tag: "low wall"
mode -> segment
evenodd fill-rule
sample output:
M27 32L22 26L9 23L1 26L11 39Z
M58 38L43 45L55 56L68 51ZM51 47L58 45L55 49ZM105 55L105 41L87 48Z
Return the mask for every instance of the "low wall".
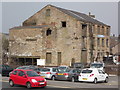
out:
M120 73L120 67L119 69L120 65L107 65L105 68L105 72L109 74L116 75L120 75L119 71Z

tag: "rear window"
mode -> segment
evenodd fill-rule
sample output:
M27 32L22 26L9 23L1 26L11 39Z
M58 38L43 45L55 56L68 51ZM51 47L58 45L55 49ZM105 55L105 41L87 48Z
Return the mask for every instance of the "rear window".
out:
M40 71L47 72L51 70L47 68L44 68Z
M83 70L82 73L92 73L92 70Z
M91 64L91 67L98 68L104 67L103 66L103 64Z

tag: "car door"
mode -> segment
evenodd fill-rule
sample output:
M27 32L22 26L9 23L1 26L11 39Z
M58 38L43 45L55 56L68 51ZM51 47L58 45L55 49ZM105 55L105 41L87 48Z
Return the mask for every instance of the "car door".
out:
M18 81L17 79L18 84L22 85L26 85L27 77L23 77L27 74L24 73L26 72L20 71L18 73L18 79L17 77Z
M102 70L98 70L99 74L98 77L99 81L101 81L105 80L105 78L104 80L105 76Z
M18 76L17 77L18 70L16 70L12 72L10 76L11 79L13 80L14 84L18 84L17 80L19 79L17 78Z

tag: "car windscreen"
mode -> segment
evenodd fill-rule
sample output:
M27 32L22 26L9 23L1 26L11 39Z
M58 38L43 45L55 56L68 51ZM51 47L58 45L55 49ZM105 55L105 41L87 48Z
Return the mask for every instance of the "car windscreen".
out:
M83 70L82 73L92 73L92 70Z
M103 66L103 64L91 64L91 67L98 68L104 67Z
M33 77L40 76L37 72L33 71L26 71L26 73L28 76L29 77Z
M61 73L67 73L71 71L71 69L62 69L64 70L58 69L58 72Z
M48 68L44 68L40 70L44 72L49 72L51 70Z

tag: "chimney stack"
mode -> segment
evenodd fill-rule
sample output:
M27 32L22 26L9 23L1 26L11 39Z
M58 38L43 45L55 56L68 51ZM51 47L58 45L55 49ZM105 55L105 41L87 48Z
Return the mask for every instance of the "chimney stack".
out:
M89 14L89 16L93 18L95 18L95 15L92 15L90 11Z

